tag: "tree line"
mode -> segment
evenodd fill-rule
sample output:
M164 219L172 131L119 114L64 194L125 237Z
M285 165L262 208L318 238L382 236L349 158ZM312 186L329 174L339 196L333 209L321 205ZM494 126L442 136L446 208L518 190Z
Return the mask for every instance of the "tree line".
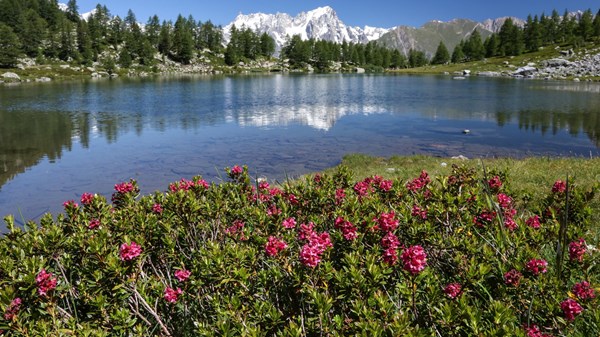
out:
M76 0L69 0L65 12L59 8L57 0L0 0L0 66L10 67L15 65L19 56L25 55L37 59L41 63L46 59L57 59L88 65L101 59L102 54L110 50L116 51L118 56L114 59L108 59L125 67L129 66L134 62L144 65L154 65L157 52L179 62L186 64L190 62L196 51L207 49L216 52L221 52L223 42L222 29L210 21L204 22L196 21L191 15L186 18L179 15L176 21L160 21L157 15L150 17L144 27L140 26L134 13L130 10L125 18L111 15L107 7L98 4L87 20L80 19Z
M483 41L479 30L474 30L467 40L461 40L451 54L442 41L440 43L431 61L432 64L458 63L468 61L481 60L486 57L503 56L516 56L526 52L535 52L541 47L557 44L572 45L577 47L594 39L600 38L600 9L594 17L592 10L588 9L581 14L579 18L566 10L561 17L555 9L549 17L544 14L532 16L528 15L525 25L520 27L510 18L506 19L498 33L493 33Z
M222 56L226 65L235 65L242 61L271 57L276 51L275 41L266 33L261 34L245 27L231 27L229 44L224 45L223 29L209 21L204 22L196 21L192 16L184 17L180 14L175 21L161 21L157 15L152 16L142 27L131 9L125 17L112 16L106 6L98 5L86 20L81 19L76 0L69 0L65 11L60 9L57 0L0 0L0 67L14 67L20 55L36 58L40 64L53 58L88 66L97 61L105 61L107 68L118 64L123 67L129 67L135 63L150 67L157 62L157 57L167 58L188 65L199 51L208 50ZM550 16L528 16L524 27L519 27L510 18L505 21L498 33L493 33L484 40L479 30L474 30L467 39L460 42L452 52L441 41L431 60L423 51L413 49L405 54L396 49L388 48L374 41L364 44L348 42L338 43L314 39L304 40L298 35L290 36L280 52L281 58L288 59L292 67L302 67L309 64L321 71L327 70L333 62L385 69L415 67L431 64L457 63L497 56L511 56L537 50L543 46L554 44L569 44L577 46L600 36L600 10L595 16L589 8L577 18L565 11L561 17L555 9Z

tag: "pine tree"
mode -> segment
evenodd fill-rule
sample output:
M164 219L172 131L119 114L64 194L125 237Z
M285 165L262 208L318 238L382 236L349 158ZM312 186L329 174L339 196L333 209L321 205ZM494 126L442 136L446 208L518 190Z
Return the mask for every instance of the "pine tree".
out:
M596 37L600 37L600 9L599 9L594 18L593 23L593 35Z
M179 15L176 21L174 26L173 39L172 49L174 53L175 59L181 63L188 64L193 57L193 47L194 45L192 32L190 31L190 27L187 20L183 16Z
M93 60L93 56L92 45L86 20L79 20L77 28L77 36L78 50L81 56L81 63L88 66L92 64Z
M18 28L18 34L20 42L21 42L23 51L30 57L37 57L40 53L43 41L45 40L47 26L46 21L42 18L32 9L26 9L21 15L20 22Z
M411 68L420 67L426 65L428 62L424 52L412 49L410 49L409 52L408 63Z
M485 40L484 45L486 53L486 57L493 57L497 55L498 55L498 47L499 43L498 41L498 37L496 33L493 33Z
M464 62L465 58L464 52L463 51L465 43L462 39L459 44L457 44L453 50L453 52L451 58L451 62L454 63L459 63Z
M466 58L470 60L482 60L485 56L485 49L482 41L481 36L478 30L473 30L473 31L464 45L463 50Z
M406 66L406 58L398 49L394 49L391 54L390 65L391 67L396 69L405 68Z
M17 62L18 57L20 53L20 44L17 35L13 32L12 28L4 23L0 22L0 67L13 67Z
M580 19L578 24L577 33L584 41L588 41L592 37L594 33L593 20L593 14L590 8L589 10L584 11Z
M448 50L443 41L440 41L434 56L431 62L431 64L445 64L449 62L450 60L450 55Z
M80 20L78 9L78 4L77 6L76 0L69 0L67 4L67 6L66 15L69 20L76 23Z
M261 55L268 57L270 57L275 51L275 40L265 32L260 36L260 51Z
M172 24L170 21L168 22L163 21L159 36L159 41L158 48L159 52L166 56L170 55L170 51L172 46L171 32Z
M523 39L523 35L521 29L517 26L516 26L511 18L507 18L502 26L498 35L499 37L499 54L502 56L516 56L521 54L523 50L524 46Z
M158 46L161 27L159 19L157 15L153 15L155 16L150 17L145 27L145 33L146 37L151 45L155 48L159 47Z

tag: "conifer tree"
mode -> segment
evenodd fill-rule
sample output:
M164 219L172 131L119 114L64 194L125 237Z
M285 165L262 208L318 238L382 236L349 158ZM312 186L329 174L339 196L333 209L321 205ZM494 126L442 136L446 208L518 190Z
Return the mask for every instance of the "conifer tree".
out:
M22 50L30 57L37 57L40 53L43 42L46 36L47 25L45 20L39 16L37 12L31 8L22 12L17 30L18 30L18 35L22 46Z
M450 55L448 50L443 41L440 41L434 56L431 62L431 64L445 64L449 62L450 60Z
M588 41L592 37L594 32L593 21L593 14L590 8L589 10L584 11L580 19L578 24L577 33L584 41Z
M81 20L76 24L78 24L77 29L77 41L79 54L81 55L81 63L88 66L92 64L93 60L93 54L91 40L89 35L89 31L87 26L87 22L85 20Z
M172 46L172 40L171 36L172 24L169 20L169 22L163 21L159 35L159 41L158 48L159 52L166 56L170 55L170 51Z
M485 49L479 31L475 29L471 34L468 39L465 43L463 47L463 52L465 56L468 60L482 60L485 56Z
M268 57L270 57L275 51L275 40L265 32L260 36L260 50L261 55Z
M76 2L76 0L69 0L67 3L66 15L69 20L73 22L78 22L80 19L78 10L78 6Z
M464 42L462 39L459 44L454 47L451 58L451 62L454 63L459 63L464 62L465 58L465 56L463 50L464 46Z
M17 62L18 57L20 53L20 44L17 35L13 32L12 28L4 23L0 22L0 67L13 67Z
M594 18L593 23L593 35L596 37L600 37L600 9L599 9Z
M498 45L499 45L498 41L498 37L496 33L492 33L485 41L484 43L484 47L486 52L485 56L488 57L493 57L497 55L498 53Z
M159 38L161 27L160 23L159 18L157 15L153 15L153 16L149 18L147 23L145 27L145 33L146 37L149 42L154 48L158 48Z

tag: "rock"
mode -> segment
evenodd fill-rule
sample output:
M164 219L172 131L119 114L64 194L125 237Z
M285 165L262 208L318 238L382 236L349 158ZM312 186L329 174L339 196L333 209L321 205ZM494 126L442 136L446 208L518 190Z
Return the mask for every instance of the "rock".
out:
M461 132L464 134L468 134L471 133L471 130L469 129L465 129Z
M515 75L519 75L526 76L531 75L537 72L539 70L535 67L529 66L524 66L526 67L521 67L516 70L513 74Z
M553 59L545 60L541 62L542 67L556 67L567 66L572 65L570 64L572 63L567 60L560 58L555 58Z
M97 72L93 72L91 75L92 78L97 78L101 76L97 73Z
M468 157L461 155L457 156L450 157L453 159L464 160L468 160Z
M3 78L16 80L20 80L20 78L16 73L10 72L5 72L2 76Z
M70 65L60 65L60 68L63 69L69 69L70 67Z
M40 78L36 78L35 81L38 82L50 82L51 80L51 78L47 77L42 77Z
M120 76L116 73L112 73L111 75L110 73L110 78L116 78Z
M509 64L509 62L507 61L503 61L503 65L508 66Z
M470 75L471 71L469 70L463 70L462 73L463 75L468 76Z
M444 70L443 75L449 75L450 73L446 71L445 72Z
M573 81L576 82L580 82L580 79L578 78L574 78Z
M87 67L86 69L91 72L95 72L97 70L95 68L91 67Z
M454 76L453 79L456 80L464 80L467 79L463 76Z
M445 162L443 162L439 165L441 165L441 167L447 167L447 163Z
M498 72L490 71L482 71L477 73L478 76L495 77L502 75Z
M365 69L364 68L356 67L355 70L356 73L365 73Z

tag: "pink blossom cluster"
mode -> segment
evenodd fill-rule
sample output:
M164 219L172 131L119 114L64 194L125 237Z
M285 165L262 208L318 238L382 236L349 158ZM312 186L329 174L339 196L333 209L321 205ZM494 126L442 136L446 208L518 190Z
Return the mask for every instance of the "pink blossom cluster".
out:
M480 214L475 216L473 220L474 224L478 226L479 227L484 227L487 225L491 224L493 220L496 216L496 212L492 211L485 210L480 213Z
M413 205L411 212L411 214L413 217L417 217L421 219L422 220L426 220L427 218L427 210L424 208L422 208L417 205Z
M359 182L358 182L354 185L353 189L360 199L367 196L373 190L370 181L364 180Z
M63 207L66 209L75 209L79 207L79 206L76 202L72 200L68 200L63 203Z
M95 219L91 219L88 224L88 229L94 229L99 227L101 223L99 219L93 218Z
M489 188L495 191L499 190L502 186L502 182L499 176L494 176L494 177L488 180L488 184Z
M570 260L575 261L582 262L583 260L584 255L587 249L586 243L584 239L580 238L578 241L574 241L569 244L569 248L568 248Z
M462 288L461 284L457 283L450 283L444 288L444 292L449 298L454 299L459 296L462 290Z
M527 336L528 337L550 337L553 335L542 333L541 331L537 325L532 325L530 326L525 328L525 329Z
M21 299L17 297L12 300L10 304L6 309L4 315L4 319L8 321L12 321L15 318L19 311L22 303Z
M268 241L265 245L265 251L267 255L272 257L275 256L280 252L287 248L287 246L286 242L277 238L273 236L269 236Z
M167 287L164 292L164 298L167 302L172 303L176 303L179 297L183 292L180 288L175 289L168 287Z
M209 184L203 179L199 179L196 183L192 180L188 180L184 178L183 178L178 182L176 182L169 184L169 190L174 193L178 191L188 191L194 187L197 186L197 187L201 187L205 189L209 189Z
M519 286L522 275L518 270L512 269L504 274L504 280L506 285L517 287Z
M233 222L233 224L225 229L225 233L231 236L236 236L237 234L241 234L242 238L241 238L243 241L243 230L245 226L245 223L241 220L238 219Z
M353 188L355 192L361 199L366 196L370 193L377 189L383 192L387 192L391 190L393 186L393 181L384 179L380 176L375 175L375 176L366 178L361 181L356 183ZM338 193L336 190L336 201L338 198Z
M553 193L560 194L565 192L566 190L566 182L565 182L561 180L557 180L553 185L552 190Z
M236 177L242 174L243 172L243 168L238 165L236 165L232 167L230 171L230 175L233 177L231 178Z
M90 205L92 202L94 198L94 195L86 192L81 195L80 201L82 205Z
M322 254L329 248L333 247L329 234L327 232L317 233L314 229L314 224L309 222L309 225L301 224L300 227L299 239L309 241L301 248L300 255L300 260L304 265L312 268L316 267L321 260Z
M382 257L384 262L390 265L395 265L398 260L398 254L397 249L400 245L400 241L394 233L390 231L391 232L387 232L381 240L381 244L384 249L384 252Z
M560 305L563 312L567 320L572 321L583 311L583 307L576 301L572 299L568 299L564 300Z
M271 204L267 209L267 215L273 217L271 216L276 216L280 214L281 214L282 211L279 208L278 209L276 204Z
M337 217L335 221L335 228L341 230L343 236L346 240L350 241L354 240L357 236L357 228L350 221L346 220L342 217Z
M163 212L163 208L161 204L159 203L154 203L152 207L152 212L156 214L161 214Z
M399 222L395 217L395 211L391 211L387 213L385 212L381 213L379 217L372 220L377 223L377 228L383 231L384 232L389 232L395 230L398 226Z
M299 203L299 201L295 195L291 193L288 193L287 196L288 202L292 205L298 205Z
M120 247L119 256L120 254L120 259L124 261L128 261L132 260L137 257L141 254L142 250L141 246L136 243L136 242L133 241L129 244L123 243Z
M404 250L401 256L403 263L403 268L407 271L414 275L418 274L426 267L427 263L427 256L423 248L419 245L415 245L408 248Z
M503 193L499 193L497 196L498 204L499 204L501 208L506 209L510 208L512 204L512 198L507 195Z
M516 209L513 208L503 209L504 221L504 226L511 231L514 231L518 226L514 218L517 212Z
M428 174L425 170L423 170L418 178L416 178L406 184L407 189L410 191L415 192L424 188L430 182L430 178Z
M594 289L590 286L590 283L586 281L582 281L582 282L577 283L572 287L572 291L580 300L584 300L591 299L595 298L595 293Z
M290 229L295 228L296 224L296 222L295 218L291 217L289 218L287 218L282 221L282 226L287 229Z
M46 296L48 292L56 288L57 284L57 280L51 272L47 272L44 268L36 275L36 284L38 288L38 293L42 296Z
M176 270L174 273L175 278L177 278L177 280L181 282L185 282L191 275L191 271L184 269L180 269L182 270Z
M132 182L121 182L123 183L115 184L114 187L115 191L121 194L125 194L131 192L132 192L136 189L135 188Z
M539 229L541 225L540 221L540 217L538 215L534 215L526 220L526 225L530 227L535 229Z
M547 271L547 265L548 265L547 261L546 261L542 259L531 259L526 265L526 270L532 274L532 275L536 276L540 274L548 272Z
M345 190L341 188L340 189L336 189L335 196L335 201L337 205L339 205L344 201L346 197Z

